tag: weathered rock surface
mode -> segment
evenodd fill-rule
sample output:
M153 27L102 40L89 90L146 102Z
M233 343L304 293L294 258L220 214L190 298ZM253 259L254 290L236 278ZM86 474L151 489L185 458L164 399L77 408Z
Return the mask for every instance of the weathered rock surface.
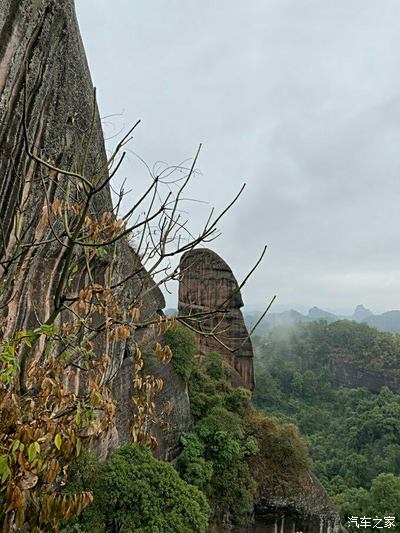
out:
M400 393L400 370L398 367L394 368L384 368L375 371L368 368L364 368L362 365L355 362L332 358L329 361L329 368L333 380L336 385L351 388L364 387L374 392L379 392L382 387L386 386L394 392Z
M35 155L63 169L83 172L88 179L96 178L100 185L108 176L108 167L101 124L97 107L93 110L93 87L75 13L74 0L0 0L0 257L2 261L11 257L18 242L17 258L7 271L0 270L10 297L9 303L0 310L3 320L1 335L12 335L15 331L30 329L48 318L64 259L65 249L56 241L37 247L28 246L33 242L46 241L51 235L46 219L46 195L48 203L64 197L68 178L61 173L49 179L49 170L34 161L28 156L24 139L23 115L25 85L27 90L26 122L29 144ZM121 429L113 428L101 444L99 453L104 456L109 449L127 440L123 429L133 409L126 401L128 392L120 385L131 372L128 361L132 354L124 341L106 347L113 360L110 372L116 382L114 389ZM121 289L120 299L125 301L142 300L142 318L151 319L164 307L164 298L150 277L143 270ZM136 271L140 263L135 253L126 240L118 244L113 276L116 282ZM166 388L164 396L174 400L179 412L189 409L185 385L178 380L171 369L168 379L175 380L173 387ZM177 445L179 434L187 429L187 418L180 415L175 419L172 411L170 423L177 429L167 437L161 436L164 456ZM108 184L95 196L91 205L91 214L98 215L113 208ZM106 256L95 263L93 268L96 279L101 279L108 266L108 260ZM77 273L78 286L89 282ZM26 67L28 71L28 83L24 82ZM83 160L87 146L87 157L83 167ZM103 347L97 346L100 354Z
M160 364L153 351L155 340L162 342L161 338L155 339L154 332L147 330L139 341L144 361L144 373L153 375L157 378L161 378L164 383L163 389L157 392L155 400L157 411L160 413L165 403L169 401L171 411L164 416L157 425L154 432L159 444L155 453L157 458L169 461L174 460L179 454L181 450L180 441L183 431L188 430L191 424L190 403L186 382L175 372L171 364ZM119 410L118 408L116 425L118 429L118 445L130 441L130 427L129 422L132 409L131 397L138 393L133 386L132 379L134 364L134 357L128 354L134 350L133 346L130 351L128 342L127 356L124 360L121 368L113 382L113 396L118 398Z
M93 87L75 15L73 0L0 0L0 206L2 239L0 239L0 258L11 257L17 237L25 243L49 239L50 229L46 221L46 193L50 202L59 197L63 197L67 178L60 175L58 180L47 180L49 172L29 158L24 139L23 119L25 76L25 68L28 70L26 121L29 143L37 155L65 169L78 169L88 137L93 114ZM15 296L7 311L6 333L11 333L17 329L25 329L45 318L63 258L64 250L56 241L44 247L28 249L9 272L9 289ZM84 174L91 177L100 172L104 180L108 175L107 161L99 115L96 108L94 125ZM106 186L94 199L93 210L99 213L112 209L110 190ZM24 214L17 224L15 216L21 201L25 201Z
M274 533L278 531L284 533L292 533L297 530L306 533L341 533L346 531L341 524L337 511L322 485L313 473L309 472L307 481L301 489L291 496L278 495L272 490L264 492L257 505L255 515L255 523L248 533Z
M217 352L224 356L231 366L232 370L232 382L236 385L244 386L252 390L254 386L253 361L253 351L241 310L243 303L238 284L230 268L223 259L214 252L208 249L195 249L184 254L181 259L180 264L181 277L179 287L179 296L178 309L179 315L194 315L200 313L208 313L220 310L206 319L200 317L194 322L190 322L201 334L197 335L200 353Z

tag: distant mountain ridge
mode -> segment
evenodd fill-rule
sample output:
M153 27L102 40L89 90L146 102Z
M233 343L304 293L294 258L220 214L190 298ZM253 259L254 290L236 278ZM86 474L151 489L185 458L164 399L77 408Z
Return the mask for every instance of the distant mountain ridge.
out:
M388 331L394 333L400 333L400 310L392 310L376 315L370 310L360 303L356 307L352 315L348 316L344 315L337 315L314 306L309 311L307 315L294 310L285 311L278 313L270 313L259 324L256 329L256 334L261 334L265 333L273 327L280 325L288 325L300 322L307 322L319 320L324 320L331 322L345 319L365 323L382 331ZM244 312L245 321L248 328L252 328L260 317L262 312L252 312L248 313Z

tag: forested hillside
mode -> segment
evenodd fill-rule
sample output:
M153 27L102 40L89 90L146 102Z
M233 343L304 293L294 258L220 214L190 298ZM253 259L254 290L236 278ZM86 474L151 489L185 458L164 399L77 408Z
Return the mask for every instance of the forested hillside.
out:
M379 375L389 371L398 371L400 364L400 336L381 332L364 324L358 324L348 321L339 321L329 324L325 321L299 324L291 328L277 327L264 337L255 339L256 357L255 369L256 383L254 399L257 406L270 416L275 415L278 420L297 424L308 445L315 472L327 490L340 506L343 518L350 516L400 516L400 395L383 386L378 393L365 388L361 381L356 388L346 388L338 386L330 369L332 360L349 362L372 370Z
M229 381L230 367L221 355L212 352L201 358L196 356L197 348L193 334L188 329L181 328L166 332L165 337L174 354L172 362L177 373L187 380L194 422L192 429L182 437L182 448L174 469L172 465L154 459L148 450L138 446L125 446L116 451L103 465L94 456L86 455L74 464L67 492L88 491L94 494L94 501L83 513L81 517L64 526L63 533L92 533L124 531L178 533L216 531L235 531L241 527L252 527L255 509L262 494L267 489L280 496L288 494L296 498L301 494L307 501L310 462L304 441L293 424L283 424L257 411L252 404L250 391L241 387L234 387ZM312 493L307 504L316 507L319 503Z

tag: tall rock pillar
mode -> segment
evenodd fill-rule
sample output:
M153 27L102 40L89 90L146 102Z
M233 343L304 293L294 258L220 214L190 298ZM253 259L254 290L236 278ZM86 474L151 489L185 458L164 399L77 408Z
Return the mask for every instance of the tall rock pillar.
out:
M197 337L201 353L217 352L224 356L232 368L231 377L232 381L235 385L248 387L251 391L254 387L253 360L253 351L241 310L243 303L238 284L230 268L225 261L214 252L208 249L196 249L185 253L181 259L180 265L181 277L179 287L179 302L178 307L180 315L199 315L187 322L200 332ZM212 313L205 318L200 315Z

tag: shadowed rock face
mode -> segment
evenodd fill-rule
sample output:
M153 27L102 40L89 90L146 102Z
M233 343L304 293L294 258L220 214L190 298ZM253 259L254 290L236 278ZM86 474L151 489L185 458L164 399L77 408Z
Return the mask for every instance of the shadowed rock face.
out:
M202 354L214 351L223 355L232 367L232 380L235 385L242 385L252 390L254 386L253 365L253 351L241 310L243 303L236 279L228 265L213 251L206 249L196 249L183 254L180 264L181 276L179 287L179 300L178 307L180 315L189 315L212 311L222 306L224 312L215 314L206 320L198 319L194 324L197 330L202 331L204 335L198 335L198 343ZM208 335L215 329L217 338Z
M387 367L376 371L365 368L355 362L347 361L342 358L338 359L332 356L328 364L333 379L336 385L350 388L365 387L374 392L379 392L382 387L387 387L396 393L400 393L400 374L398 366L393 368Z
M186 382L174 370L172 364L160 364L153 351L155 341L163 342L160 338L156 339L152 330L147 330L141 337L139 344L143 355L144 363L144 374L148 373L162 379L164 383L162 390L157 392L155 402L159 413L167 401L171 406L171 412L162 420L168 424L167 428L162 427L161 419L154 429L158 444L155 454L157 458L169 461L175 459L179 454L181 450L180 438L183 432L188 430L191 424L190 404ZM137 390L133 387L132 378L134 363L134 356L130 355L124 359L121 368L113 382L113 396L118 398L119 406L116 423L118 430L119 443L130 442L130 429L131 397L137 394ZM133 351L128 345L128 353Z
M303 486L298 488L294 494L285 496L270 488L264 488L255 510L255 523L247 533L274 533L278 531L282 533L292 533L298 531L305 533L346 533L336 509L320 482L312 472L308 472L307 478Z
M46 218L46 204L64 196L68 178L61 173L49 179L49 171L42 165L36 163L27 155L23 127L24 93L25 85L27 90L26 122L29 145L36 155L62 169L82 172L90 180L107 180L108 167L103 135L98 110L94 107L93 87L75 13L74 0L0 0L0 257L2 261L11 257L17 241L27 246L6 272L0 266L0 272L11 299L0 311L0 336L8 336L19 330L27 330L48 319L55 291L63 264L65 249L57 241L38 247L31 247L29 243L47 240L51 235ZM152 279L143 270L121 289L120 300L132 301L141 289L146 294L143 298L141 312L143 320L152 319L164 306L164 298ZM121 428L114 427L100 445L99 454L104 457L110 449L126 441L128 437L122 427L127 427L133 409L127 398L127 392L116 385L114 391L117 404L117 420L123 421ZM166 388L165 396L178 394L178 412L187 411L187 418L171 413L169 423L177 429L173 439L160 436L163 455L168 456L179 440L180 434L188 428L189 402L185 385L177 380L174 390ZM113 360L110 373L118 384L127 379L128 365L123 362L131 357L130 347L124 341L105 347L99 341L97 348L99 354L107 350ZM138 256L125 240L118 243L112 281L118 282L136 270L140 264ZM89 213L97 215L112 209L110 189L107 184L93 200ZM100 282L109 265L106 256L93 265L95 280ZM88 284L83 275L77 280L78 286ZM16 214L22 204L24 214L18 218ZM85 167L82 162L87 148ZM26 67L29 81L25 82Z
M23 120L25 68L28 69L26 120L29 143L36 154L62 168L78 170L89 135L93 112L93 87L75 15L73 0L0 0L0 217L1 221L0 258L9 257L18 238L27 243L49 239L50 230L46 221L46 193L50 202L66 194L62 191L68 180L64 175L57 180L47 180L49 171L28 158L24 141ZM6 333L28 328L38 320L43 320L48 312L46 304L50 301L63 257L64 249L54 242L48 246L27 251L8 273L9 285L16 297L7 309ZM91 179L96 173L105 179L108 173L107 161L99 116L96 108L87 161L84 172ZM109 211L112 207L110 189L106 187L95 197L92 208L94 212ZM15 215L18 205L24 202L24 215L16 228Z

